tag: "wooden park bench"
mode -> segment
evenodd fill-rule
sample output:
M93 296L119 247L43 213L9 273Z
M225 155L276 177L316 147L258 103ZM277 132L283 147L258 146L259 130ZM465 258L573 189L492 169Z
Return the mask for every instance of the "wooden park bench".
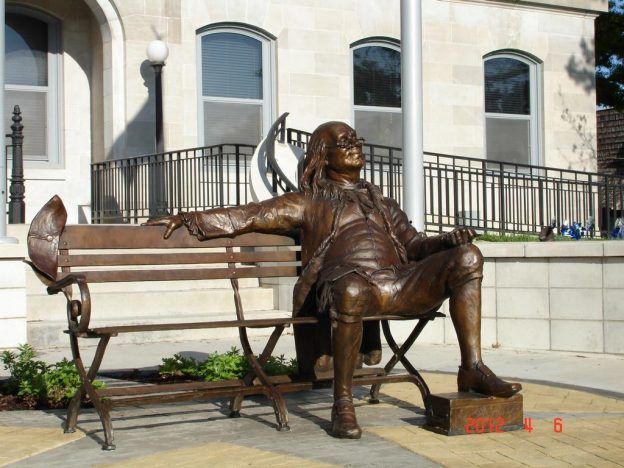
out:
M81 405L86 395L92 401L103 425L105 439L103 449L114 450L110 409L122 406L223 397L230 397L230 416L238 416L244 396L265 394L273 404L278 430L288 430L288 415L283 393L331 386L332 374L305 376L267 376L262 367L269 359L285 327L318 323L317 317L245 319L237 281L242 278L297 277L299 270L299 252L293 249L294 241L290 237L261 234L250 234L201 242L183 229L176 230L168 240L163 239L163 228L125 225L66 225L67 214L60 198L56 195L40 211L32 221L28 237L29 264L46 285L48 294L63 293L67 300L68 333L74 362L83 384L69 404L64 432L74 432ZM241 347L251 370L244 378L217 382L199 382L127 386L96 389L93 384L110 339L124 333L211 328L238 328ZM181 323L157 323L96 327L91 326L92 306L89 285L94 283L204 280L229 278L233 291L236 315L232 320L218 321L207 319L201 322ZM444 315L435 311L419 318L414 329L403 345L399 346L392 336L387 320L406 320L398 316L374 316L364 320L381 320L384 334L393 354L384 368L357 369L353 384L371 385L371 402L377 402L381 383L412 382L419 388L427 409L430 392L424 380L405 355L429 321ZM273 328L272 332L259 356L251 349L247 331L251 328ZM92 365L87 369L81 357L80 344L83 339L99 339ZM408 372L402 374L390 373L399 361Z

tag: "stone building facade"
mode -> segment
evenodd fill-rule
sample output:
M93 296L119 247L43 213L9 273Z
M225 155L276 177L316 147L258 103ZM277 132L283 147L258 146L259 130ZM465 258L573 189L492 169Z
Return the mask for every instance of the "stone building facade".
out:
M31 219L38 208L56 192L68 203L69 222L89 221L90 162L154 152L154 76L145 54L147 43L158 38L166 42L171 53L163 70L165 147L169 150L200 146L214 140L216 132L227 132L235 122L240 140L255 140L282 112L290 112L288 125L310 131L321 122L335 119L350 122L371 142L395 144L400 133L400 87L388 71L400 60L400 0L90 0L16 0L7 3L7 25L16 34L14 67L32 77L23 61L24 48L47 49L47 80L34 91L45 93L45 108L23 102L26 141L38 138L29 131L46 128L45 154L27 154L27 219ZM583 170L596 170L594 58L594 16L607 9L607 0L496 1L486 0L423 0L424 150L470 157L508 158L512 161ZM6 85L19 97L6 100L5 117L32 83L19 77ZM249 78L240 78L256 59L258 68ZM39 44L22 36L39 30ZM395 95L385 98L379 96L394 86ZM379 67L380 73L367 74L371 67ZM7 70L13 65L7 54ZM39 62L38 74L46 72Z

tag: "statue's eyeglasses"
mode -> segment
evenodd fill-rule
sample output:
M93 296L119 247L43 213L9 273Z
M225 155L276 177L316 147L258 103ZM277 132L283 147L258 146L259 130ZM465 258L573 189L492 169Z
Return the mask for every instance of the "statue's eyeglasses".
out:
M362 147L365 143L365 138L358 138L344 141L339 141L334 145L326 145L326 149L349 149L357 147Z

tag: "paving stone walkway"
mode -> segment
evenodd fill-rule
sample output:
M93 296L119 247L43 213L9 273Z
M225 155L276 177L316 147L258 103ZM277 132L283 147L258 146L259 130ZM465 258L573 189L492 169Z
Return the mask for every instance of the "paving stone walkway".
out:
M79 432L69 435L62 434L63 411L24 411L0 413L0 465L32 467L125 466L175 467L216 466L304 466L381 466L624 466L624 398L556 386L523 382L525 417L531 418L533 430L502 433L447 437L421 429L424 422L421 397L411 384L395 384L382 387L382 404L367 404L367 388L358 388L356 395L358 418L365 431L361 440L337 440L328 435L331 400L329 389L287 395L292 431L279 433L274 428L273 410L262 397L246 399L242 418L228 419L226 403L217 401L162 406L158 405L120 409L112 413L118 450L111 452L100 451L102 432L99 420L92 410L83 411L79 419ZM454 390L455 375L443 373L426 373L425 377L434 393L446 392ZM560 418L561 431L555 431L555 418Z

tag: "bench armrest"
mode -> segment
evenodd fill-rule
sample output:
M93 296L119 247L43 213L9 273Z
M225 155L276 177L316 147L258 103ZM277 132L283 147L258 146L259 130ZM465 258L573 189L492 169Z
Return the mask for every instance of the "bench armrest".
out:
M59 280L52 283L47 287L47 291L49 295L56 294L63 291L63 289L74 284L78 284L80 288L80 283L87 283L83 275L70 274Z
M91 302L89 289L85 277L81 275L70 274L60 280L49 285L47 289L48 294L52 295L61 292L65 294L67 301L67 314L69 330L73 332L85 332L88 330L91 310ZM73 285L77 285L80 295L80 300L72 299L71 291L66 289Z

